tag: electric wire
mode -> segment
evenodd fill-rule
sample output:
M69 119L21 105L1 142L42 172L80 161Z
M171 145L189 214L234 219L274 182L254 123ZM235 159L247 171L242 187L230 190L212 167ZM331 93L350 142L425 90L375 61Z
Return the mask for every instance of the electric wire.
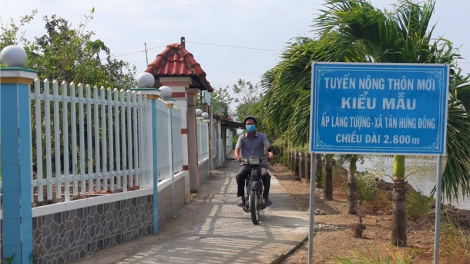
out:
M233 48L244 49L257 50L262 51L277 52L281 52L283 51L277 50L267 49L261 48L249 47L237 46L220 44L206 43L202 42L188 41L187 40L184 42L188 43L204 45L216 46L223 47Z
M187 40L184 42L189 43L203 45L215 46L222 47L232 48L243 49L254 50L272 52L283 52L279 50L277 50L260 48L239 46L221 44L209 43L200 42L192 41L187 41ZM159 48L167 46L168 45L161 45L159 46L153 47L141 50L139 50L127 53L116 55L111 56L112 58L130 55L138 53L143 53L150 50Z

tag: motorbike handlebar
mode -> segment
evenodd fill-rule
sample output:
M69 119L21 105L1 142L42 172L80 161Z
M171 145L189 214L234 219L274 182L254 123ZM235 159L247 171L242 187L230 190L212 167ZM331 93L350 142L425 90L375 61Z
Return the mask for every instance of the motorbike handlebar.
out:
M251 157L243 157L239 158L237 161L237 159L233 159L233 161L240 162L248 163L250 158ZM264 160L269 160L269 157L259 157L257 158L261 161L260 162Z

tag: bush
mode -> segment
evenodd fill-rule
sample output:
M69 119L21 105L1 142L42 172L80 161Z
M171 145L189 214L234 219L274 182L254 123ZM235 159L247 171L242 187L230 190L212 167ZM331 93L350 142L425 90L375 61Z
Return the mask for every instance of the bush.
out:
M367 173L356 173L356 178L358 195L358 199L359 199L366 202L370 202L372 201L374 196L378 189L377 186L377 182L375 178L375 175Z

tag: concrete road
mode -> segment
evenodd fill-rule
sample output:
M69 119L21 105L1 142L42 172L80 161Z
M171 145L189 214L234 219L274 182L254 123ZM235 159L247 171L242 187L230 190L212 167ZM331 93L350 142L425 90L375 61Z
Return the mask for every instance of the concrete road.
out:
M288 252L292 251L304 241L308 235L309 213L300 211L300 207L281 185L275 177L272 178L270 195L273 205L260 212L260 225L253 225L250 214L243 211L237 204L235 176L239 166L237 162L226 161L223 167L214 171L208 181L201 186L201 192L194 197L191 203L184 206L177 214L175 219L170 220L162 226L157 234L139 239L95 253L72 263L180 263L184 264L197 263L210 263L217 264L228 263L279 263Z

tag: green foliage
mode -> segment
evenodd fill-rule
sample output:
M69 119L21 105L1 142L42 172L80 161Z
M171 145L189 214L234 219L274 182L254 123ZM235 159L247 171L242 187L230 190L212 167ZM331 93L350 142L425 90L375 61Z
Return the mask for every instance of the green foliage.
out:
M358 199L362 200L366 202L370 202L373 200L374 196L378 189L377 190L377 185L376 176L373 174L369 173L365 172L367 173L356 173L357 188L358 194Z
M53 15L50 18L46 16L43 19L45 26L45 34L34 38L34 40L29 40L24 37L24 32L20 33L21 27L33 20L37 10L33 10L32 15L22 16L18 26L11 18L9 23L1 26L0 43L0 47L2 48L8 45L23 45L28 55L28 60L25 67L39 71L38 78L42 80L46 78L50 80L56 79L68 83L72 82L77 83L84 83L93 85L113 88L128 89L136 86L135 78L136 68L123 61L114 59L111 55L109 48L99 39L93 39L95 32L86 30L87 25L93 19L94 7L90 12L90 14L85 16L85 21L81 23L75 28L66 20Z
M470 156L470 143L465 135L470 134L470 123L469 119L470 109L470 86L469 82L470 74L465 77L461 76L458 70L450 81L449 93L447 127L446 148L447 158L447 162L443 172L443 177L442 186L445 195L448 200L457 199L460 195L470 197L470 159L467 158Z
M229 92L229 88L228 86L224 88L214 89L214 92L210 95L212 95L211 101L212 105L212 110L214 114L224 115L224 116L228 115L228 111L230 104L235 100L231 96Z
M13 263L13 262L15 255L14 253L13 255L7 258L4 258L4 260L6 264L10 264Z
M235 113L235 119L242 122L246 116L251 115L256 116L258 123L258 128L260 128L262 122L260 116L256 115L260 112L255 112L256 104L261 100L262 96L258 85L253 85L250 81L246 81L239 78L238 83L233 85L233 91L236 96L233 102L238 103Z
M37 8L31 12L31 14L20 17L19 25L17 25L11 17L8 22L4 23L0 16L0 28L2 33L0 36L0 50L7 46L12 45L17 45L21 42L25 42L27 41L24 37L26 31L20 31L21 27L33 20L38 11Z
M275 67L263 75L262 86L266 94L262 99L262 107L267 116L266 120L269 125L269 130L272 131L274 137L286 136L296 146L307 144L309 137L310 103L310 88L311 62L314 60L322 60L322 54L328 54L326 53L317 52L318 42L310 38L304 37L294 39L282 56L282 61Z
M214 90L211 94L211 101L212 111L213 115L218 115L227 116L229 113L229 107L232 102L233 102L234 98L232 98L229 92L229 88L228 86L226 87L214 88ZM203 107L202 108L204 101L203 92L201 91L199 95L196 99L196 102L197 108L202 109Z
M431 210L430 208L431 206L431 197L429 197L425 196L420 193L415 191L411 191L411 193L408 193L406 199L406 212L408 217L412 219L421 219L427 215Z

